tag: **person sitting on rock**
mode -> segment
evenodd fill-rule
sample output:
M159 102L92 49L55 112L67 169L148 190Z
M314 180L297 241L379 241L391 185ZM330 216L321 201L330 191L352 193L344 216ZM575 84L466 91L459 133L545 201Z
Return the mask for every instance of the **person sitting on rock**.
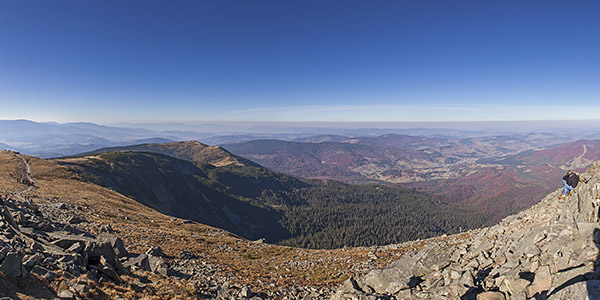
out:
M562 179L564 185L563 192L563 194L559 198L563 199L570 195L570 193L578 184L580 180L578 175L570 170L569 169L567 173Z

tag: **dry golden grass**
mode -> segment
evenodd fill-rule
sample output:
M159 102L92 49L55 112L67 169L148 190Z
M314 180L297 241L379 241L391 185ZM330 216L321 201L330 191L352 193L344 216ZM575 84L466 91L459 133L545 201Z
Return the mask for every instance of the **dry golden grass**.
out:
M122 238L130 252L139 253L144 252L150 246L160 246L168 256L176 257L183 250L202 256L207 262L219 265L223 276L227 276L232 283L252 284L254 291L263 291L277 287L294 285L315 286L334 285L369 268L385 266L404 252L422 247L424 242L409 243L402 247L387 247L376 249L377 260L371 260L367 254L374 248L352 248L329 250L312 250L257 243L246 240L225 231L198 223L182 224L181 220L162 214L116 192L83 180L55 161L28 157L37 188L29 193L34 202L55 198L69 205L80 209L79 213L84 214L88 220L100 224L110 224L116 235ZM127 289L110 284L99 288L102 294L96 295L99 299L106 296L127 295L135 298L152 299L185 299L196 288L191 284L162 278L159 284L153 287L153 296L143 295ZM22 190L24 186L11 181L10 174L23 163L11 152L0 152L0 190L12 193ZM159 275L145 275L157 278Z

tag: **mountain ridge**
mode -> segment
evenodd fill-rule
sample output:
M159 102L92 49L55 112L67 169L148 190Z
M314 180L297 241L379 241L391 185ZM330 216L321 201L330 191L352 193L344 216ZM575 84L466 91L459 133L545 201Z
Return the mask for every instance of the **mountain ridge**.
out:
M271 171L256 164L233 164L218 166L211 165L209 160L203 159L207 148L215 149L197 142L180 142L168 144L142 145L117 149L133 149L141 151L108 152L77 158L57 160L84 178L102 186L109 187L161 212L223 228L250 239L266 238L267 242L278 242L286 245L315 248L369 245L396 242L453 232L482 225L486 219L484 213L474 212L465 207L443 202L424 193L400 187L365 185L350 185L336 181L306 180ZM428 222L421 222L427 215L436 216ZM229 161L238 160L235 156L226 152ZM185 160L173 158L167 154L174 154ZM362 210L366 214L356 214L356 210ZM213 211L209 215L202 210ZM384 219L374 223L375 218ZM179 151L182 147L189 152ZM243 228L257 228L249 231Z
M251 161L232 154L221 146L210 146L198 141L182 141L180 142L156 143L147 143L134 145L102 148L92 151L78 154L75 156L87 156L107 152L132 151L143 151L163 154L184 160L203 163L208 163L216 167L233 165L242 166L254 166L258 167L259 165Z

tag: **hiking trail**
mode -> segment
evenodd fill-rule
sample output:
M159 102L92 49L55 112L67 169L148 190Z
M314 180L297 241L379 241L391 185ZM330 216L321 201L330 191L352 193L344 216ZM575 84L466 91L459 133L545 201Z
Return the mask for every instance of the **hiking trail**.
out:
M22 160L25 166L24 171L25 169L25 175L27 180L33 184L26 186L28 187L16 193L15 195L18 199L22 201L26 201L25 197L23 197L23 194L30 192L35 186L35 182L31 174L31 167L29 161L25 158L19 154L15 153L16 156Z

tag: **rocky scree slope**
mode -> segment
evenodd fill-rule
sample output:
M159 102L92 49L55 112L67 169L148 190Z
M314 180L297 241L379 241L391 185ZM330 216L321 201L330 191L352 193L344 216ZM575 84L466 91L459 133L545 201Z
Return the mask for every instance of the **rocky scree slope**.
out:
M194 251L198 247L188 247L189 251L181 251L176 256L165 253L160 247L150 246L142 253L127 250L141 248L131 244L127 244L118 236L124 233L113 229L110 223L94 222L101 212L86 205L61 202L58 197L42 198L36 193L44 189L44 180L38 188L30 171L29 159L11 151L2 151L1 171L5 171L7 156L13 161L7 165L19 164L9 177L26 177L32 180L31 184L0 182L4 191L0 196L0 299L208 299L277 299L285 295L295 300L302 295L329 293L329 289L315 287L309 288L299 287L292 290L272 290L253 292L250 286L236 283L223 265L216 264L210 254ZM122 208L117 210L126 221L130 219ZM211 236L218 238L222 231L213 230ZM142 232L149 232L142 226L135 229ZM96 212L92 218L84 212ZM158 223L146 216L147 222ZM180 224L187 224L185 220L179 220ZM209 248L205 240L204 249ZM141 217L144 210L138 210ZM138 242L145 242L138 238Z
M539 203L521 213L507 217L494 226L469 232L472 237L452 236L444 239L432 238L423 249L409 252L387 267L373 270L357 279L349 278L331 299L600 299L600 271L599 267L600 227L598 216L600 205L600 160L593 163L582 176L585 182L580 184L572 194L564 200L558 199L560 190L550 194Z
M2 207L10 216L0 214L0 234L4 243L0 248L11 254L9 261L0 260L0 266L6 264L6 273L0 269L0 293L15 299L44 299L60 297L67 299L304 299L324 299L330 297L332 291L349 276L356 276L387 265L402 253L422 247L421 243L372 247L314 250L278 246L256 241L245 240L226 231L195 222L180 219L162 214L118 193L86 181L55 161L19 155L11 151L0 151L0 193L6 201ZM104 261L89 253L99 247L103 249ZM16 180L23 177L31 178L35 183L33 187ZM122 248L116 238L122 239L127 255L121 256ZM111 266L120 279L109 277ZM110 259L113 251L119 262ZM119 264L123 267L125 273L120 275Z
M189 267L182 267L183 263L193 258L191 254L172 262L167 262L161 248L151 247L146 253L140 254L130 253L123 242L108 224L99 224L87 219L83 214L84 208L63 203L55 197L43 201L30 193L38 189L31 172L29 160L17 153L3 151L3 163L7 155L24 164L10 173L12 178L17 180L17 184L11 183L11 190L5 189L0 198L0 299L47 299L51 298L70 299L116 299L153 297L169 291L174 299L188 298L195 293L180 284L175 284L164 276L176 276L180 278L191 278ZM161 281L172 286L168 287L156 284ZM19 179L25 177L29 180L25 185ZM2 182L2 187L6 188L7 182ZM209 269L203 266L204 272Z

